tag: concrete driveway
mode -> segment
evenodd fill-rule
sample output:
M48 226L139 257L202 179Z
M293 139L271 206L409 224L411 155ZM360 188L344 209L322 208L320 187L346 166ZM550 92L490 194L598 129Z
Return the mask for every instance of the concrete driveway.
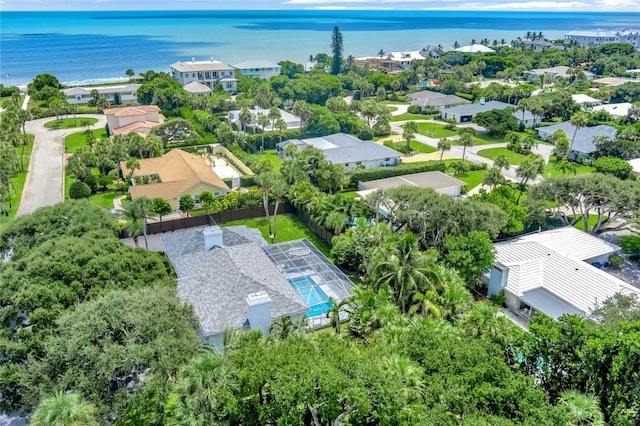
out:
M55 204L63 201L64 197L64 138L73 133L83 131L83 128L63 129L57 130L45 128L44 124L55 119L51 117L34 120L27 123L25 128L27 132L35 136L29 167L23 192L18 210L17 215L29 214L41 207ZM97 129L105 126L107 118L103 115L84 114L77 116L78 120L85 118L95 118L99 121L93 125L92 129Z

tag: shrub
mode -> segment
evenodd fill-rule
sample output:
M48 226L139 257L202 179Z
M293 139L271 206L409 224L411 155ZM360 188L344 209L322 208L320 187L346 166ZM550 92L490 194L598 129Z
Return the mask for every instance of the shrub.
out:
M408 154L405 143L402 143L390 141L385 141L384 140L383 145L387 147L395 150L400 152L404 154Z
M84 182L80 181L76 181L70 186L69 191L69 195L71 199L78 199L89 198L91 194L91 188Z
M609 174L617 177L620 179L627 179L632 171L632 166L625 161L619 158L613 157L600 157L595 162L595 167L597 172L602 173Z
M621 267L624 262L624 260L621 256L616 254L613 254L608 257L608 261L610 265L617 268Z
M640 236L634 235L626 235L618 238L618 244L622 248L624 252L628 254L630 259L637 262L640 260Z
M408 108L408 113L415 114L419 114L422 112L420 107L416 105L410 105Z
M92 174L88 174L82 181L88 185L91 191L91 193L95 193L98 184L96 176Z

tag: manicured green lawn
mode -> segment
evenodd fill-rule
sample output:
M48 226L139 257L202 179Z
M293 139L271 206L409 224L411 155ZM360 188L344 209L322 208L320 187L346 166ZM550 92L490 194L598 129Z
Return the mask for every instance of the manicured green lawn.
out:
M557 160L554 156L551 156L549 162L546 166L543 173L543 177L556 176L561 176L563 173L556 168ZM573 163L577 166L576 170L576 174L580 174L591 173L595 172L595 167L586 166L578 163Z
M66 129L92 125L99 121L95 118L78 117L74 118L73 117L69 117L59 120L53 120L48 122L43 125L47 128L58 129Z
M491 136L487 134L477 134L475 137L475 143L478 145L491 144L502 143L506 143L504 137L502 136Z
M124 193L119 191L111 190L91 195L89 199L91 203L101 207L109 209L109 210L114 208L113 199L118 196L124 195Z
M594 214L590 214L592 215L589 215L588 224L589 230L593 229L593 227L597 224L598 216ZM583 226L582 216L578 214L579 220L574 224L574 228L584 231ZM604 218L603 216L603 221L607 219L606 215ZM574 216L570 215L567 217L571 218Z
M279 174L281 165L283 161L276 153L276 150L265 150L263 154L257 153L251 154L250 157L254 159L262 158L266 158L271 164L274 171Z
M488 169L483 169L485 170L480 170L470 171L462 175L456 176L456 178L466 183L466 190L468 191L481 184Z
M328 257L330 254L330 247L316 235L300 220L293 214L277 214L277 231L278 235L274 242L276 243L306 238L316 246L321 251ZM264 239L268 242L271 242L268 233L268 226L264 217L228 222L220 225L223 226L244 225L250 228L256 228L260 230Z
M14 193L12 188L10 203L7 204L9 216L0 215L0 230L14 218L19 206L26 179L27 171L29 167L30 157L33 145L33 135L27 135L29 138L29 142L25 147L24 155L23 159L24 171L20 172L13 176L12 181L13 187L15 187L16 192ZM19 159L21 155L22 147L20 147L15 150Z
M432 153L437 151L437 149L432 147L428 145L426 145L414 140L413 142L412 140L410 145L413 151L416 151L422 153Z
M391 117L391 121L394 122L405 121L409 121L413 120L413 121L430 119L434 116L432 115L416 114L407 113L403 113L405 114L396 115Z
M423 135L434 138L444 138L453 136L457 135L457 132L452 130L447 130L444 125L437 124L433 123L418 123L418 132Z
M478 152L478 155L494 160L499 156L503 156L507 157L511 165L519 165L526 156L504 148L490 148Z
M67 136L64 141L65 147L65 152L71 153L75 152L77 148L86 144L86 137L84 132L78 132ZM93 133L96 139L105 138L107 137L105 129L94 129Z

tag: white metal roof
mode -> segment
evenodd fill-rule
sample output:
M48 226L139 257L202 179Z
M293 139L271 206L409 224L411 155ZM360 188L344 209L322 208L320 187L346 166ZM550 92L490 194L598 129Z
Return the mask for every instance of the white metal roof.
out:
M560 228L528 235L520 238L518 240L525 241L536 242L562 255L572 257L584 261L601 256L620 251L620 247L616 245L579 230L573 227L568 226Z
M626 117L632 104L628 102L623 102L625 103L620 103L610 104L595 106L593 109L594 112L604 110L612 116L617 117Z
M600 100L584 94L575 94L571 95L573 101L580 104L587 103L596 104L600 104L601 102Z
M640 290L582 260L617 252L618 247L571 227L554 230L542 232L495 245L496 251L495 261L507 267L508 271L506 290L514 294L538 310L554 318L564 314L578 313L585 315L592 311L596 305L618 293L640 295Z

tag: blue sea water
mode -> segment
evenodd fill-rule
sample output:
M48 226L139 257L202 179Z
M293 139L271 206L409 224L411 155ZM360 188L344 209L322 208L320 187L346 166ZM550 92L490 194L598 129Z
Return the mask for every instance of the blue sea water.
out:
M338 25L343 35L345 56L373 56L381 49L386 51L417 50L428 44L441 44L448 48L456 41L462 44L485 38L510 41L530 31L543 32L546 37L556 39L573 30L635 28L640 27L640 13L554 12L396 11L332 11L289 10L285 11L106 11L70 12L0 12L0 82L6 85L23 85L40 73L49 72L64 82L91 80L104 81L124 77L125 69L168 71L170 63L196 58L200 60L213 58L229 64L250 60L267 60L276 62L287 59L300 62L319 52L329 53L330 35L334 26Z

